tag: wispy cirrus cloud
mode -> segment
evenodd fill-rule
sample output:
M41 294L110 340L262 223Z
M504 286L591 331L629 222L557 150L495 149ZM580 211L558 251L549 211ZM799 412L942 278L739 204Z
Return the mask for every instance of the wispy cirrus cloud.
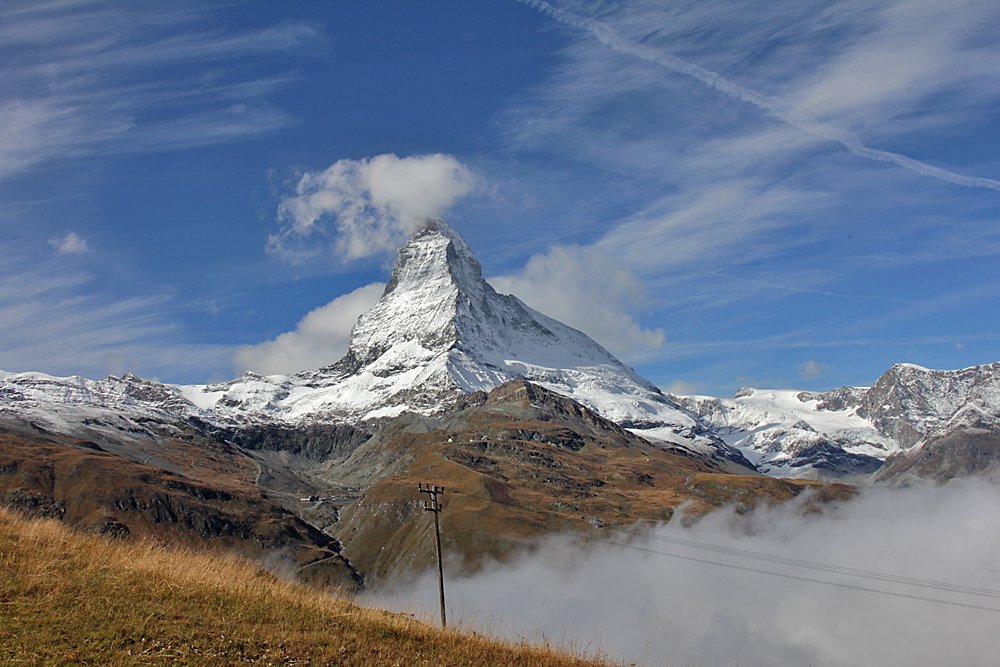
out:
M294 119L273 101L273 93L295 76L286 72L262 73L246 69L239 60L247 55L301 52L318 44L322 38L315 26L295 21L238 32L203 27L212 10L186 5L138 5L79 1L56 3L14 2L1 10L0 53L6 64L0 75L5 94L0 106L0 178L12 176L49 161L92 155L180 149L260 135L289 125Z
M57 253L65 255L72 254L81 254L86 252L89 248L87 242L74 232L70 231L64 236L49 240L49 244L55 249Z
M515 100L499 119L511 152L583 164L624 213L602 220L603 231L588 243L620 261L645 284L655 316L673 315L659 359L676 358L695 341L720 340L734 350L741 334L753 340L765 320L807 336L816 327L832 338L851 321L859 328L928 300L936 308L948 308L945 281L912 294L909 267L975 260L994 255L998 161L977 151L942 149L942 142L973 132L1000 99L1000 41L989 29L1000 17L1000 9L987 3L893 0L871 3L842 0L799 3L768 9L732 2L526 2L549 18L567 41L543 83ZM815 326L799 327L804 310ZM784 310L780 303L794 300L799 308ZM633 309L638 325L649 322Z
M631 39L609 23L562 8L544 0L519 0L564 24L587 32L607 48L691 78L722 94L752 106L797 129L822 140L834 142L861 158L893 164L925 176L964 186L1000 190L1000 180L964 175L899 153L866 145L858 134L845 127L823 119L860 114L866 118L889 98L898 103L901 96L922 97L930 93L934 86L959 88L974 84L981 91L996 67L981 67L983 57L997 54L981 47L965 47L961 40L981 30L985 18L981 3L969 3L968 12L957 11L953 3L889 3L882 13L883 21L876 33L833 60L817 78L789 94L791 101L750 88L714 71L645 42L645 36ZM995 85L984 87L995 95L1000 92ZM913 35L923 33L926 38L914 40ZM986 15L997 15L996 10L986 10ZM981 65L969 69L964 64ZM972 53L959 53L963 48Z
M93 287L94 277L88 270L77 265L73 253L61 253L45 258L21 246L9 246L0 253L0 369L11 371L42 370L56 374L81 373L93 377L130 371L150 375L169 373L172 377L201 376L208 372L227 374L231 371L232 348L226 346L184 342L175 295L169 292L110 298Z

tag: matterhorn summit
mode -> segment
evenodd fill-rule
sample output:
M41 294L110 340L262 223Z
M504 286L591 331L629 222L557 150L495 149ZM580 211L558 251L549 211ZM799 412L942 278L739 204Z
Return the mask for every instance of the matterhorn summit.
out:
M462 237L442 220L430 220L400 249L390 279L380 300L355 323L347 355L331 367L300 373L287 379L252 376L223 387L206 387L202 396L224 390L214 407L223 414L247 401L285 420L341 420L354 422L395 416L405 411L433 414L451 408L458 394L490 389L511 379L523 378L580 401L613 421L635 428L659 428L682 439L696 437L697 421L586 335L532 309L513 296L500 294L483 279L480 264ZM275 384L271 400L263 401L261 382ZM280 412L269 411L267 404L283 408Z
M391 278L380 301L357 320L347 355L328 370L328 399L338 401L335 411L364 419L397 414L405 410L432 413L452 404L457 394L478 390L486 391L511 379L523 378L579 401L615 422L640 429L662 428L685 439L695 438L696 420L586 335L530 308L514 296L498 294L483 278L479 263L463 238L442 220L428 221L399 252Z

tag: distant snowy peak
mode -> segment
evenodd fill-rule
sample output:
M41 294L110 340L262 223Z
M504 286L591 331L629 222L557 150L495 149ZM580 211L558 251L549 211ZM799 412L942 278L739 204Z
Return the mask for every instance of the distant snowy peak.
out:
M727 444L738 449L763 472L777 476L837 478L865 476L879 468L882 459L899 448L895 442L879 433L869 422L855 414L855 407L867 389L853 387L818 393L792 390L740 389L732 399L698 396L681 397L681 403L697 414L705 424L721 436Z
M870 471L882 460L890 459L897 471L903 463L920 459L923 475L946 480L962 449L959 445L981 431L1000 433L1000 362L954 370L933 370L902 362L889 368L872 387L845 387L827 392L800 392L785 390L740 389L732 399L692 396L679 399L729 444L739 449L765 473L784 475L859 475ZM943 447L942 442L951 448L946 469L934 471L935 452ZM975 456L983 456L982 461L993 460L978 450L972 454L962 454L961 470L974 470ZM879 474L881 479L896 474L886 470Z
M75 376L58 377L36 372L0 373L0 419L7 418L46 431L89 438L95 433L105 432L111 434L127 433L151 435L155 432L176 432L175 422L198 414L198 408L185 399L179 388L143 379L131 374L95 380Z
M1000 362L954 370L933 370L910 364L896 364L880 377L858 406L858 414L869 420L884 434L900 443L903 448L909 448L936 429L944 425L967 404L976 403L995 413L1000 410Z

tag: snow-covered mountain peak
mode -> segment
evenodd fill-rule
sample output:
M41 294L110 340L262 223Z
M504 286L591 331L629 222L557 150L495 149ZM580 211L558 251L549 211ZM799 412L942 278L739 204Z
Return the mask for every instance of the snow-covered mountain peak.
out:
M397 290L419 289L436 280L446 280L459 289L475 291L479 289L482 278L481 266L474 254L462 237L443 220L429 219L398 252L391 276L385 290L385 295Z
M357 320L346 356L333 366L284 378L247 378L210 388L210 393L187 387L185 396L200 407L212 402L216 409L239 421L246 411L286 421L357 421L393 417L406 410L430 414L448 409L461 392L491 389L512 379L522 378L579 401L605 417L659 439L747 464L743 458L705 431L697 419L583 333L531 309L514 296L500 294L483 279L480 264L464 239L442 220L430 220L399 250L391 277L379 301Z
M399 251L391 279L378 303L360 317L352 332L349 354L336 366L341 377L369 366L376 375L396 374L403 368L426 364L432 359L441 357L457 387L462 390L486 390L515 377L533 375L533 368L562 369L584 366L607 366L658 395L657 389L634 374L598 344L580 332L532 310L514 296L498 294L483 278L479 262L461 236L441 220L430 221Z
M500 294L483 279L480 264L462 236L441 220L432 220L421 229L399 251L390 280L379 302L360 317L353 330L348 355L334 366L328 384L355 383L371 378L352 399L392 406L421 411L433 411L447 397L465 391L488 390L511 379L523 377L588 404L609 418L632 424L676 424L679 418L688 428L695 422L657 389L584 334L533 310L514 296Z
M473 299L479 301L483 299L484 284L479 263L462 237L443 221L430 219L398 252L391 277L380 300L368 311L361 316L353 329L345 371L354 372L362 366L374 362L394 348L405 356L425 357L427 352L443 352L454 346L458 340L457 317L460 301Z

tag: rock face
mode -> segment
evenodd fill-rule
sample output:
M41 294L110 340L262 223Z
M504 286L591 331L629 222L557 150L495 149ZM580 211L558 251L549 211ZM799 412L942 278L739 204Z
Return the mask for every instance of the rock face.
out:
M895 440L904 449L910 448L924 437L946 425L950 419L968 405L980 405L985 413L1000 411L1000 362L952 371L932 370L911 364L896 364L886 372L866 394L858 407L857 414L869 420L883 434Z
M981 476L1000 479L1000 362L951 371L932 370L909 364L897 364L883 375L861 403L858 412L871 420L881 431L898 439L904 450L889 458L875 479L876 483L895 485L908 483L918 479L929 479L941 482L958 477Z
M0 502L32 515L58 519L84 530L117 538L144 537L182 545L200 545L278 564L304 581L323 586L362 587L364 578L342 555L339 543L282 507L242 479L235 453L178 443L176 448L197 472L172 471L148 457L149 465L111 452L111 446L65 438L5 431L0 425ZM213 470L212 459L223 453L230 469Z
M989 414L976 405L967 405L944 424L937 428L911 448L890 457L875 478L875 483L895 486L908 484L921 479L943 482L951 479L977 476L996 481L1000 480L1000 419L994 414Z

